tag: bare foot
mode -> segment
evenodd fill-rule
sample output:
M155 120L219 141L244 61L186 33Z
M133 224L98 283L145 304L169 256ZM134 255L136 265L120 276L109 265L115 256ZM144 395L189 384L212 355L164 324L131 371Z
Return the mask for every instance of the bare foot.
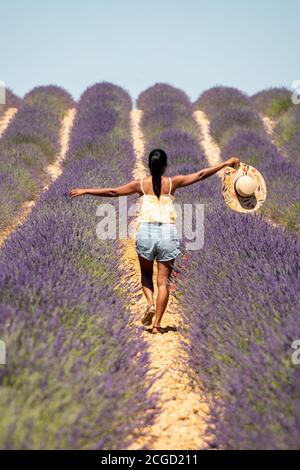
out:
M155 325L155 327L153 324L152 333L153 334L161 333L162 331L161 332L161 327L159 325Z

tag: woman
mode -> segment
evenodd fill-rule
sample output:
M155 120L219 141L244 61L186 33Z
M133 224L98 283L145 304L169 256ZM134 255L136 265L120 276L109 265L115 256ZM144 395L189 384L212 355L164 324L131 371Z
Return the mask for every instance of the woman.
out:
M129 195L136 193L141 197L141 205L138 220L139 224L136 236L136 249L140 263L142 288L148 304L142 319L143 325L151 325L154 314L155 316L152 333L162 332L160 323L169 299L169 282L175 258L180 254L178 237L175 223L176 215L173 199L174 194L177 189L193 184L213 175L226 166L232 166L239 165L239 158L233 157L226 161L212 167L206 168L194 173L169 177L163 176L167 167L167 155L163 150L155 149L149 153L149 168L152 175L140 180L134 180L124 185L114 188L86 189L74 189L68 194L72 197L84 195L89 195L107 197L115 197ZM153 271L154 258L157 260L157 278L158 294L155 308L154 304Z

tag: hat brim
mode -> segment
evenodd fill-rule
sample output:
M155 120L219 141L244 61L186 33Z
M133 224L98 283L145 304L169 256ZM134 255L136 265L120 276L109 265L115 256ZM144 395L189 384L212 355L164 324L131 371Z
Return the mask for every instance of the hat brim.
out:
M265 201L267 193L266 186L264 179L260 172L255 168L250 165L240 162L238 169L229 166L225 167L222 178L222 194L227 205L232 209L239 212L247 212L247 213L255 211L259 209ZM248 175L254 178L256 182L256 189L254 194L249 197L240 197L235 190L235 182L237 178L244 175Z

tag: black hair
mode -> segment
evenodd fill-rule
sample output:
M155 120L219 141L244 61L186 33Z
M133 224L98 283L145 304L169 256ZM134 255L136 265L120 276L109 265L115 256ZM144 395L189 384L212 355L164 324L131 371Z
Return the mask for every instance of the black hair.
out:
M160 149L155 149L150 152L149 157L149 168L152 176L152 180L153 190L156 196L159 198L161 193L161 177L163 173L164 169L167 165L167 155L165 151Z

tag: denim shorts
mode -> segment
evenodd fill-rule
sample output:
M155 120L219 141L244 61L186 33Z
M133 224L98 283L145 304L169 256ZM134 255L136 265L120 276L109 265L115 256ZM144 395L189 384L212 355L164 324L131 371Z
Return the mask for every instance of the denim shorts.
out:
M139 255L149 260L157 259L157 261L168 261L177 257L181 252L179 248L179 240L176 225L171 223L151 222L140 222L136 236L136 250Z

